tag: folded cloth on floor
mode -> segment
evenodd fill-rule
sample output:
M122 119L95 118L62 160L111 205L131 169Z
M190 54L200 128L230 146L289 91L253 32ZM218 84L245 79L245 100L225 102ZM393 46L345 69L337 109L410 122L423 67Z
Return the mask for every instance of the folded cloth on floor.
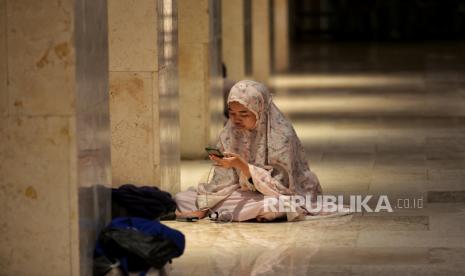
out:
M185 246L185 237L180 231L170 228L162 224L158 221L149 220L141 218L121 217L112 220L110 224L100 233L94 253L94 275L103 275L119 264L120 269L127 275L130 272L135 272L146 271L152 267L159 269L163 267L168 261L183 254Z
M161 217L165 217L170 214L174 214L176 208L176 204L170 193L163 191L156 187L148 186L137 187L137 186L130 184L126 184L112 190L112 212L114 218L123 216L138 217L149 219L156 219Z

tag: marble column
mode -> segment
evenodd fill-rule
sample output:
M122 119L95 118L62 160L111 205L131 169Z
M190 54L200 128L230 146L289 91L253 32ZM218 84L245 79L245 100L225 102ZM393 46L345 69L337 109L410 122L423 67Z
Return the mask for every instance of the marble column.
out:
M222 37L221 6L224 1L218 0L209 0L209 8L210 22L209 20L210 37L209 50L210 48L209 65L210 68L209 72L210 88L209 111L210 122L209 127L209 145L216 145L219 133L223 126L226 118L224 116L224 99L226 91L224 90L225 86L223 77L222 64L222 43L223 45ZM202 155L206 156L205 150Z
M108 63L106 1L102 0L61 1L49 0L0 0L0 128L0 218L0 275L92 275L92 254L97 233L110 220L110 142L107 87L108 83Z
M270 14L270 0L251 0L252 8L251 6L252 12L251 16L252 26L252 74L254 79L260 82L267 83L270 77L271 65L271 59Z
M181 157L187 159L206 158L204 147L213 144L222 125L222 106L221 61L220 34L221 30L220 7L220 1L210 0L178 0L179 33L179 81L180 103L181 147Z
M158 0L158 67L159 115L160 126L159 130L160 140L160 175L161 189L168 191L174 194L180 191L180 133L179 110L178 66L178 35L177 0Z
M273 46L274 71L278 73L280 72L284 72L288 69L289 61L289 39L290 41L289 32L289 20L288 16L289 8L289 0L273 0Z
M177 83L176 1L160 0L110 0L108 6L109 11L110 95L110 108L112 143L112 164L113 186L118 186L125 183L132 183L138 185L154 185L173 193L179 190L179 131ZM169 150L168 154L162 150Z
M245 78L245 31L244 0L231 0L222 2L222 47L223 61L227 69L227 77L229 80L238 81Z

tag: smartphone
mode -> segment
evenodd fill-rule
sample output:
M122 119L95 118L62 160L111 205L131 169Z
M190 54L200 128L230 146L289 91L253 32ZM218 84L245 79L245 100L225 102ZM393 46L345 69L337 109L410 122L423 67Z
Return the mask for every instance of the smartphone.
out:
M205 149L209 155L214 155L220 158L223 158L224 156L224 155L219 149L210 147L206 147Z
M197 217L178 217L177 216L176 221L187 222L195 222L199 220L199 218Z

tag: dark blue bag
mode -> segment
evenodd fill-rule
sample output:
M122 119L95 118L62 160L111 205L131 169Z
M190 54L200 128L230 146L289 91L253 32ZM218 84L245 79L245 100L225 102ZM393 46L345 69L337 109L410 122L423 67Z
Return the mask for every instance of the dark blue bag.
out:
M127 275L129 272L146 271L151 267L159 269L163 267L168 261L183 254L185 246L185 237L181 232L166 226L156 221L133 217L123 217L114 219L100 234L96 247L94 257L94 275L103 275L111 269L111 263L118 261L123 272Z

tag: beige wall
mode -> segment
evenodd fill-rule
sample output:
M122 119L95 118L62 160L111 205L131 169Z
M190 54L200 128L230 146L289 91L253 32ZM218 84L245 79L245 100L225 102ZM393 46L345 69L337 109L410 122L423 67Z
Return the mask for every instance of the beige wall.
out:
M118 186L125 183L152 185L159 185L160 177L159 130L158 89L157 20L157 1L149 0L112 0L108 2L109 32L110 109L112 141L112 167L113 185Z
M179 76L181 143L181 157L189 159L201 158L205 156L204 151L204 147L210 143L210 113L209 109L210 93L210 33L209 0L178 0L179 60Z
M2 67L0 72L1 88L0 151L0 201L2 205L0 229L0 275L22 275L47 274L38 270L46 263L49 275L72 275L73 271L70 265L75 247L70 247L71 235L70 229L77 226L77 205L72 205L70 196L77 193L76 181L71 182L70 173L76 168L70 166L71 152L74 146L70 135L74 132L71 128L74 118L74 46L72 40L73 25L72 1L64 1L62 9L55 6L49 1L10 1L0 0L2 32L6 29L8 34L2 33L1 41ZM7 73L9 85L4 84Z
M107 80L105 71L98 70L106 66L106 12L99 13L105 1L84 1L80 2L95 12L86 14L79 13L74 1L68 0L57 1L47 0L0 0L0 203L0 234L0 275L89 275L90 264L85 256L91 255L93 245L80 241L94 241L100 226L106 223L109 217L108 209L99 209L95 213L94 202L109 203L109 197L98 197L97 192L87 193L88 197L81 198L81 190L92 191L96 184L108 185L109 154L99 143L109 143L108 120L105 111L108 107L108 100L105 93ZM94 160L99 166L81 170L89 160ZM81 204L92 209L92 213L81 212ZM81 32L83 21L92 31ZM85 72L90 68L94 68L91 78ZM80 95L84 90L93 92L90 94ZM77 52L86 54L76 59ZM100 117L95 116L94 110L99 110ZM84 225L78 223L86 221L91 222ZM78 124L81 131L75 131Z
M252 70L252 74L254 79L260 82L267 83L269 79L271 69L270 24L270 20L269 16L270 6L269 0L252 0Z
M274 19L273 17L274 25L273 23L274 31L273 41L274 49L273 47L274 69L277 72L284 72L288 69L289 63L289 26L288 24L289 0L274 0L273 10Z
M235 81L245 79L245 55L244 12L244 0L230 0L226 1L222 1L222 14L221 12L222 20L222 50L223 60L227 68L228 79Z
M177 74L177 51L176 36L176 3L159 0L111 0L108 5L109 19L110 89L111 141L113 186L129 183L140 185L155 185L164 190L174 193L180 190L179 155L179 130Z

